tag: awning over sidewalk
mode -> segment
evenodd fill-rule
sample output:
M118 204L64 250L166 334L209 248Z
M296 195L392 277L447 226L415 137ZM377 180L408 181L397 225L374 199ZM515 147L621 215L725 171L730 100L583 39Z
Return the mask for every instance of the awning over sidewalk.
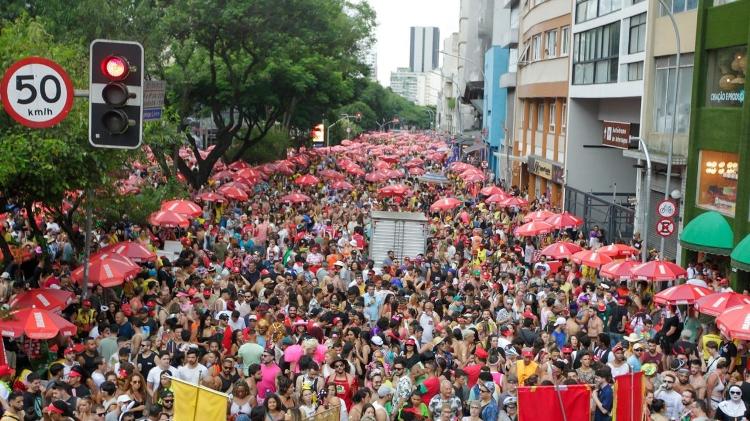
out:
M731 264L734 268L745 271L750 271L750 235L747 235L734 249L731 254Z
M683 247L690 250L725 256L731 254L734 242L732 228L724 216L717 212L713 211L708 211L698 216L689 222L684 228L680 236L680 242ZM748 249L750 252L750 242Z

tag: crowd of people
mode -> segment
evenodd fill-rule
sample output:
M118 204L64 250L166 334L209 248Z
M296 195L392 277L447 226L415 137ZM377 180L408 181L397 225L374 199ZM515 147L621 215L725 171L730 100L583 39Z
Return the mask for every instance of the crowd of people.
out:
M595 421L612 420L614 376L642 371L646 378L645 412L648 420L742 420L750 410L749 348L720 335L714 324L687 308L653 305L654 285L648 282L612 281L598 277L596 271L570 262L549 262L538 251L556 239L595 248L618 240L595 228L587 232L570 229L536 237L519 237L513 233L528 212L553 209L546 194L530 198L519 188L498 183L509 195L525 199L529 205L504 207L486 204L478 190L450 170L451 151L444 141L423 134L370 134L332 149L298 151L291 175L271 172L257 182L247 201L203 202L203 214L180 229L134 224L126 220L96 232L96 248L131 239L157 251L168 241L181 241L180 255L144 263L142 273L114 288L93 287L84 298L76 298L61 312L78 327L75 337L41 341L26 338L4 339L8 364L0 366L0 399L4 413L0 420L173 420L175 403L173 378L228 394L228 420L320 420L362 421L455 420L518 421L518 386L589 384L592 389L591 414ZM33 250L31 259L11 264L2 275L5 302L30 287L56 288L81 293L81 286L69 277L81 254L52 218L42 221L49 253L31 242L28 221L17 211L4 219L4 239ZM403 257L392 251L379 261L370 260L371 210L422 212L430 216L425 253ZM691 276L720 291L727 286L714 266L691 265ZM425 171L448 175L447 182L436 183L407 170L415 159ZM448 196L462 201L456 208L434 212L429 205ZM371 183L363 176L385 168L398 172L389 179ZM409 188L402 194L379 194L380 187L398 182ZM281 198L293 192L305 193L311 200L293 204ZM316 183L301 187L293 181L303 175L319 176ZM352 188L332 189L332 181L345 179ZM147 178L154 169L146 166L134 172Z

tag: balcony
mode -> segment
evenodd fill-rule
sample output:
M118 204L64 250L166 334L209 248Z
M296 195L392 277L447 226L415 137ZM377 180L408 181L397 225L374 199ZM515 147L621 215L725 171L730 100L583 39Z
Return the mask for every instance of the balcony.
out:
M501 88L515 88L516 86L517 77L517 73L515 72L509 72L500 76L499 84Z
M501 34L500 39L499 46L503 48L516 48L518 45L518 32L519 32L517 27L512 27L505 31Z

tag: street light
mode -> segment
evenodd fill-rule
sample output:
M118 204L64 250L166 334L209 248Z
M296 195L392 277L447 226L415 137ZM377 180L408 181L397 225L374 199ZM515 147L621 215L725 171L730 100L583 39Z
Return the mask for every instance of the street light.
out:
M351 116L347 114L341 114L342 118L341 118L332 124L327 127L326 132L326 147L330 146L330 129L335 126L340 122L344 120L347 120L352 117L353 116Z
M668 149L668 155L667 170L664 193L664 199L668 201L670 194L670 186L672 165L673 155L674 141L676 130L677 120L679 80L681 61L681 43L679 30L673 13L664 0L658 0L660 4L665 10L669 17L674 31L676 43L676 61L675 84L673 103L672 124L670 134L670 141ZM665 237L661 237L660 242L660 254L663 259L664 257ZM650 189L646 194L650 196Z
M383 127L388 125L389 124L393 123L394 124L398 124L400 121L397 115L390 120L389 121L385 121L381 124L376 121L376 125L377 123L379 127L379 131L383 131Z

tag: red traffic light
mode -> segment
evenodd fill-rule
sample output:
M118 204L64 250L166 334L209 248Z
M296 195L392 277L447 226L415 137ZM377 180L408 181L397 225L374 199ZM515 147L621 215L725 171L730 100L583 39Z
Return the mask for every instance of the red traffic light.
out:
M101 63L101 71L109 79L118 81L127 78L130 71L129 65L126 59L118 56L112 56L112 55L104 58Z

